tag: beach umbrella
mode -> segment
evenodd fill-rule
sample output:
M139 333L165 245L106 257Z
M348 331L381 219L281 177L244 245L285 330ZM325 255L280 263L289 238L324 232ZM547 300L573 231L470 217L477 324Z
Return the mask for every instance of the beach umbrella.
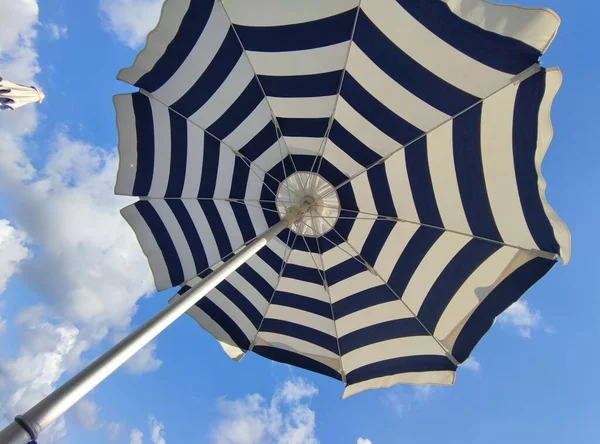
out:
M1 77L0 78L0 110L7 110L9 109L14 110L24 105L31 103L41 103L45 97L43 93L34 86L26 86L11 82Z
M547 202L541 164L553 135L549 109L562 81L559 69L543 69L537 61L556 35L560 19L553 11L492 4L481 0L307 0L302 2L266 0L166 0L159 22L131 67L120 71L118 78L140 89L136 93L115 96L120 156L116 193L140 198L122 211L148 258L158 290L181 287L164 310L46 400L18 419L22 425L39 430L67 408L185 311L219 341L227 355L238 361L247 351L335 378L345 384L344 398L365 390L401 383L451 385L456 371L500 314L561 260L566 264L570 254L570 233Z

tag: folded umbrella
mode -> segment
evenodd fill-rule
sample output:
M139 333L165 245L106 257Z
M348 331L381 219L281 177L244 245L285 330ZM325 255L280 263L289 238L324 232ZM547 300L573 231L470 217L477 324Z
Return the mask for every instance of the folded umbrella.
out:
M41 103L45 97L43 93L34 86L26 86L14 83L0 77L0 110L4 110L9 109L14 110L24 105L31 103Z

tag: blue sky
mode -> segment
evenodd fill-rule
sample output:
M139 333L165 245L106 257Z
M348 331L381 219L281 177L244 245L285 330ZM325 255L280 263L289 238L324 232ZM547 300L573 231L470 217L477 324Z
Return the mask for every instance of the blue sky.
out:
M304 443L355 443L361 437L375 443L566 443L599 441L600 390L594 382L600 361L593 345L600 332L600 294L593 283L597 272L596 252L600 250L598 150L600 114L595 20L600 8L594 1L520 0L526 6L547 6L558 12L563 21L557 38L542 60L545 67L560 66L565 80L553 107L554 140L543 164L549 201L570 228L573 240L573 259L567 267L555 267L509 314L501 319L476 349L469 367L460 369L455 387L416 389L408 386L368 392L341 401L342 386L334 380L249 355L237 364L228 359L215 341L188 317L179 320L127 366L108 379L52 429L41 442L131 443L290 442L293 433ZM147 265L132 233L117 213L129 200L111 196L116 164L116 132L112 96L131 89L114 79L119 68L129 66L157 16L160 0L0 0L10 24L0 29L0 76L42 86L47 98L43 104L0 116L0 425L53 388L124 334L164 307L173 290L154 295Z

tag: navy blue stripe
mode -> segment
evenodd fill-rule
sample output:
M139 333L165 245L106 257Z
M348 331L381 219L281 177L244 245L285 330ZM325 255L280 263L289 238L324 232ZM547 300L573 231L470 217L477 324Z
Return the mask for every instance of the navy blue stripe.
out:
M346 381L348 385L354 384L376 378L405 373L437 371L455 371L456 367L447 357L434 355L421 355L417 356L411 356L392 359L381 361L361 367L346 374Z
M214 138L205 133L204 141L201 178L198 194L198 198L210 198L214 197L218 171L219 167L220 151L220 142Z
M281 76L259 75L258 78L267 96L274 97L294 98L303 97L318 97L336 95L338 91L341 78L342 71L333 71L329 72L316 74L291 76Z
M308 282L313 283L318 285L322 285L323 281L319 271L315 268L306 267L294 264L290 264L288 263L283 274L284 277L294 279L300 281ZM315 253L319 250L314 249Z
M513 151L515 171L521 204L528 227L539 249L549 252L559 253L560 248L555 238L553 229L543 207L538 185L538 173L536 169L535 158L537 148L538 122L540 107L546 89L546 72L541 72L521 83L516 96L513 123Z
M281 257L277 255L274 251L267 247L260 249L260 251L256 254L275 271L279 274L283 265L283 261Z
M207 131L222 140L224 139L236 129L254 110L261 102L265 98L256 79L253 78L231 106L212 124L207 129Z
M151 186L154 168L155 151L154 128L152 109L149 98L141 93L135 93L131 95L136 127L137 151L137 161L136 174L134 182L132 194L136 196L148 196Z
M347 260L332 267L327 270L325 274L327 282L330 287L351 277L367 270L365 266L356 259L349 257Z
M357 26L354 37L354 41L367 56L382 70L397 83L425 102L448 115L454 115L476 102L480 99L465 92L433 74L405 53L398 47L381 31L380 31L362 11L359 15Z
M269 121L262 130L257 133L239 152L245 157L251 161L255 160L274 144L278 140L275 127L273 121Z
M173 241L171 238L167 229L157 212L150 202L146 201L138 201L135 205L140 214L147 224L151 231L164 258L168 271L172 285L178 285L184 281L184 275L183 268Z
M192 288L191 286L187 285L183 285L177 293L177 294L182 295L186 293L186 292Z
M340 373L326 365L320 362L299 354L289 351L268 346L259 346L255 345L252 351L266 358L274 361L292 365L301 368L331 377L337 380L342 380Z
M373 267L377 261L377 259L386 242L396 223L391 221L379 219L381 220L376 220L369 232L369 233L361 251L361 256Z
M329 136L329 139L338 147L363 167L368 167L381 159L381 157L344 128L337 120L334 120Z
M340 201L340 207L343 208L342 213L344 213L348 216L354 214L359 211L350 181L349 183L337 189L337 194Z
M169 113L171 136L170 170L167 189L165 197L178 197L182 195L186 175L187 153L188 146L187 129L187 121L170 109Z
M213 95L219 88L231 72L242 55L242 49L236 36L232 28L230 28L222 44L207 68L199 77L191 88L178 100L170 107L184 116L189 117L201 108Z
M336 355L339 355L338 347L336 338L320 331L303 325L282 320L266 318L261 326L261 332L268 332L280 334L299 339L316 345L330 351Z
M497 241L502 241L501 237L494 219L486 187L481 151L481 126L482 104L479 104L453 120L453 150L457 181L465 214L471 230L474 235Z
M472 239L458 252L446 266L433 284L421 306L418 313L418 317L429 331L434 331L444 311L452 299L460 288L470 276L493 254L501 248L501 245L491 243L475 239Z
M356 15L356 8L346 12L322 19L303 23L278 26L263 26L259 27L235 25L236 30L245 49L249 51L271 52L292 51L324 47L350 40L353 26Z
M452 12L446 3L435 0L416 1L410 0L396 0L400 5L416 19L433 33L450 45L472 58L486 65L507 73L518 74L533 64L541 54L538 50L516 39L487 31L459 17Z
M410 240L400 256L387 283L399 297L402 297L409 282L418 267L425 256L438 239L442 235L443 231L420 226Z
M375 98L353 78L348 71L344 77L341 95L348 103L351 107L380 130L396 141L400 144L405 144L422 134L422 130L414 126L396 114Z
M262 295L268 303L273 295L274 289L271 284L267 281L255 270L247 263L245 263L239 269L238 267L237 273L241 276L257 291Z
M182 200L176 199L167 199L166 202L170 208L181 227L193 257L196 271L199 272L210 266L200 237L196 227L189 213ZM192 205L196 205L198 204L192 201Z
M234 168L231 187L229 197L232 199L239 199L244 200L245 198L249 175L250 175L250 169L244 160L240 157L235 157L234 164Z
M244 350L248 350L250 346L250 341L234 320L233 320L213 302L210 299L210 297L203 297L196 305L201 309L221 327L232 339L239 348Z
M430 172L428 159L427 140L424 136L412 144L405 150L406 166L410 184L411 191L420 222L442 228L444 227L437 204Z
M228 281L226 280L219 284L216 288L237 307L239 308L255 327L257 330L261 323L263 316L249 300Z
M221 259L233 251L228 235L215 202L208 200L201 200L200 204L205 215L215 240L221 257Z
M368 179L376 209L378 215L382 215L390 217L397 217L397 215L393 201L392 195L387 177L387 171L385 165L381 163L370 168L367 172Z
M135 85L148 91L153 92L167 82L180 67L191 52L197 41L202 34L213 9L214 0L199 1L191 2L189 7L174 38L168 45L164 53L154 66L151 71L142 76L135 84Z
M279 125L284 136L297 137L323 137L328 126L329 118L286 118L278 117Z
M325 302L308 297L292 293L280 291L276 291L271 302L272 305L279 305L294 308L330 319L332 319L331 306L330 304Z
M249 213L248 208L245 204L236 202L231 202L231 206L239 229L242 235L244 242L249 242L254 239L257 235L255 230Z
M336 320L369 307L382 304L387 302L398 301L398 298L384 285L375 287L364 290L343 299L333 304L333 311Z
M520 267L502 281L487 296L470 317L460 332L452 350L453 356L461 363L467 359L476 345L492 326L496 317L518 300L522 295L540 279L554 266L557 262L537 257L531 260Z
M369 326L345 335L339 338L339 344L342 355L365 346L388 340L407 337L422 336L428 336L427 332L416 318L406 318L404 319L398 319Z

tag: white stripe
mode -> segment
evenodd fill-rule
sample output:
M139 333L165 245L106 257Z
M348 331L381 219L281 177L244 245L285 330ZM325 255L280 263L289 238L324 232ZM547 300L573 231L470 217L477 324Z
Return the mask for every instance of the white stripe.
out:
M368 327L390 321L401 319L412 318L413 316L410 312L400 300L388 302L372 306L345 316L336 320L336 324L337 332L340 338L348 334L362 329Z
M447 232L444 232L424 257L412 276L401 298L414 313L418 313L423 302L434 283L454 256L472 239L468 237Z
M243 245L244 241L236 218L231 206L235 204L223 201L214 201L226 231L233 250L235 250Z
M380 278L376 277L370 271L364 271L364 272L356 274L348 278L329 287L329 293L331 297L331 302L335 303L343 299L361 292L365 290L379 286L384 285Z
M204 146L204 138L207 137L203 131L195 125L187 124L187 149L186 166L184 186L182 193L182 197L186 197L197 198L201 181L201 175L203 162Z
M375 223L375 219L367 220L369 219L360 219L365 216L359 213L357 218L354 222L351 230L348 236L348 244L353 247L354 250L356 250L355 254L360 254L367 239Z
M320 264L320 260L321 260L316 252L314 254L310 252L294 249L287 261L288 264L303 266L309 268L321 270ZM304 242L305 241L299 240L301 246L305 247Z
M170 288L176 283L172 284L164 257L151 231L146 222L137 209L134 204L125 207L121 211L122 215L132 228L136 235L142 249L148 260L154 279L155 285L158 291Z
M279 272L274 270L258 256L256 255L248 260L247 264L258 274L274 288L277 283L279 279Z
M456 87L475 96L482 98L510 82L513 74L507 74L487 66L471 58L438 37L424 26L396 2L392 0L364 0L361 4L361 8L373 22L390 40L410 57L432 73Z
M152 177L152 181L149 193L149 197L161 197L165 196L169 178L171 158L171 133L169 109L154 99L150 98L150 102L152 111L154 134L154 167Z
M348 50L348 41L323 47L293 51L269 52L263 52L247 51L248 56L255 70L258 75L283 76L295 76L316 74L343 70Z
M342 126L373 151L383 157L400 147L400 144L382 132L375 126L356 111L340 96L337 104L335 117Z
M291 307L284 306L275 304L271 304L264 318L281 320L312 328L334 337L336 336L335 327L333 322L331 319L309 312Z
M203 32L191 51L183 63L169 80L152 94L162 102L171 105L180 99L195 83L212 61L225 38L230 26L230 24L219 2L215 2L213 9Z
M336 370L339 370L339 356L326 349L307 341L281 334L269 332L260 332L257 338L255 346L270 346L274 348L285 350L300 354L322 363Z
M115 189L115 194L124 195L132 195L137 168L137 138L135 116L131 94L122 94L114 96L113 100L117 116L119 164Z
M370 364L380 362L386 360L411 356L429 355L446 356L445 352L435 340L429 336L417 336L411 337L397 338L368 345L352 351L342 356L342 362L344 370L348 373L354 370Z
M351 46L347 69L354 79L372 96L397 115L414 126L422 130L427 131L450 117L422 100L407 90L390 77L373 62L368 57L355 43ZM414 41L414 36L410 39Z
M183 269L184 275L184 281L198 274L202 270L196 270L195 262L186 238L177 219L164 199L154 199L150 201L165 226L176 249L178 257ZM179 281L172 284L181 284Z
M486 188L494 220L504 242L529 249L536 249L537 246L530 232L522 209L516 177L513 153L513 130L514 108L518 86L511 85L483 102L481 121L481 154Z
M236 305L217 289L213 289L206 297L210 299L214 303L229 316L242 331L246 337L250 340L256 336L257 330L255 327L245 314Z
M239 125L228 135L222 141L235 150L238 151L248 143L272 120L268 103L266 99L263 99L259 104L246 118L243 122Z
M420 222L413 198L407 170L406 161L404 150L401 150L385 161L386 174L392 196L395 210L398 218L414 222Z
M221 259L217 245L205 215L200 205L199 201L190 199L184 199L183 202L188 212L194 223L196 229L201 239L202 243L209 265L215 263Z
M247 300L251 302L254 307L263 315L266 311L269 304L267 300L245 279L238 273L233 273L227 277L227 281L244 296Z
M451 229L468 235L472 234L462 203L455 166L453 148L453 125L450 121L427 135L428 164L437 206L443 223L443 228Z
M219 145L220 151L218 161L218 166L217 175L214 194L214 198L221 198L226 199L230 197L233 179L235 161L236 155L231 150L221 143Z
M350 156L329 139L327 139L324 151L324 158L345 174L348 176L352 176L365 168L362 165L358 163Z
M295 0L255 0L250 4L244 0L223 0L222 2L233 23L241 25L256 26L278 26L313 21L336 15L356 7L359 0L329 0L325 3L321 0L304 0L300 3Z
M221 326L217 323L207 314L197 306L193 306L187 312L201 327L217 339L229 357L235 360L239 360L244 355L244 351L238 348L232 338L223 330Z
M336 101L337 95L313 97L298 97L294 98L278 97L269 96L268 99L274 114L278 117L287 118L315 118L330 117L332 113Z
M142 51L138 54L132 67L122 69L118 74L118 79L122 80L132 85L136 83L142 76L151 70L157 62L164 54L167 47L175 37L183 19L190 6L190 0L182 0L175 2L164 2L160 20L157 26L148 36L146 45Z
M555 36L561 19L554 11L544 8L527 8L523 6L495 4L489 1L473 0L444 0L454 13L473 24L489 31L519 40L539 50L543 53Z
M411 239L419 228L417 224L400 223L396 223L377 258L374 268L386 283L390 278L399 259Z
M254 74L246 58L242 55L227 77L208 101L189 118L193 122L203 128L207 128L223 115L240 96L248 85L254 79Z
M313 282L300 281L293 278L284 277L280 279L277 291L286 292L300 296L304 296L313 299L329 303L329 298L322 285L311 283Z
M293 154L308 154L317 155L320 151L323 141L323 137L298 137L284 136L283 139L284 143L288 146L287 150L283 146L283 156L287 155L288 151Z
M278 164L282 159L282 154L285 158L286 153L284 147L279 145L282 143L278 140L270 147L262 153L259 157L255 159L253 163L255 164L264 171L268 171L274 166ZM276 194L277 190L271 190Z
M345 242L344 242L331 249L327 251L322 253L323 260L325 269L328 270L341 263L353 258L355 254L352 248ZM326 241L321 240L319 245L323 245L323 243L330 244ZM331 220L327 222L331 224Z
M413 372L375 378L354 384L348 385L345 389L341 399L345 399L351 396L366 390L382 388L387 388L399 384L426 385L432 385L449 386L454 384L455 376L455 371L431 371L429 372Z

